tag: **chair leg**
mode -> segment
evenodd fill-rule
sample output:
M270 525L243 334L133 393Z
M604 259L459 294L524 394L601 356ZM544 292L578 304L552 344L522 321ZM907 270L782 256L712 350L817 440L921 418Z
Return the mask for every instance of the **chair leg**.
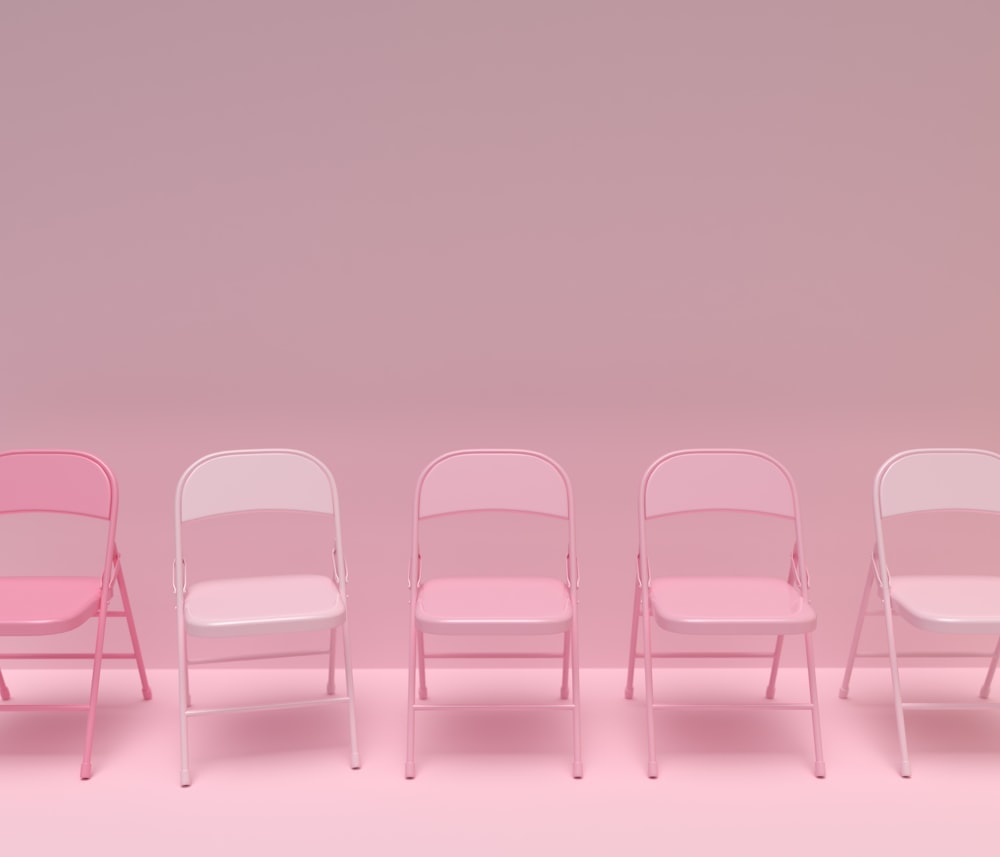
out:
M419 673L419 699L426 700L428 696L426 680L426 664L425 659L424 636L423 632L418 631L416 635L417 645L417 653Z
M347 690L349 719L349 731L351 750L351 756L350 765L352 769L360 769L360 759L357 736L354 687L347 621L346 617L343 626L343 654L345 674L345 681ZM332 662L331 664L331 676L332 674Z
M900 750L900 774L905 778L910 777L911 769L906 738L900 679L894 634L891 605L891 597L884 597L884 612L886 621L891 678L892 678L894 704Z
M779 634L776 641L769 680L766 690L765 697L768 699L773 699L775 694L776 680L782 652L784 636Z
M560 694L560 699L565 700L569 698L569 672L571 652L571 636L568 631L564 636L564 641L562 667L562 674Z
M143 699L148 701L152 698L152 694L141 653L135 624L122 569L119 564L117 579L118 590L120 594L133 650L141 683Z
M88 714L86 727L84 752L81 767L81 779L87 780L91 777L92 771L91 761L99 688L100 675L103 659L103 650L107 617L107 601L102 597L98 620L98 626Z
M826 777L826 769L822 743L817 685L811 633L804 634L811 710L814 744L814 771L816 777L821 778Z
M10 692L5 682L1 671L0 673L0 700L7 701L10 699Z
M578 779L583 777L581 726L580 678L578 637L576 622L576 616L574 615L570 632L571 644L572 687L573 705L572 713L573 723L573 764L572 773L573 777Z
M637 578L634 592L631 633L625 694L625 699L632 699L634 694L634 675L638 638L639 612L641 597L641 586Z
M415 713L417 641L417 633L414 620L411 613L410 644L408 671L408 693L406 746L406 756L404 770L405 778L413 778L415 774L414 747ZM411 597L416 599L416 593L412 593Z
M648 777L653 778L658 777L658 766L656 758L655 743L653 695L653 682L652 657L650 603L648 587L643 602L642 613L644 641L644 660L648 754Z
M998 640L987 673L985 680L980 692L981 699L988 699L990 693L991 685L1000 657L1000 640ZM1 683L3 678L0 678Z
M336 637L337 629L333 628L330 632L329 660L328 675L327 694L331 696L335 694L335 665Z
M179 706L180 766L180 785L185 788L191 784L188 737L187 709L191 706L190 697L188 665L186 647L186 634L183 624L184 619L180 618L178 631L179 663L178 675L179 693Z
M869 603L874 579L874 558L869 570L864 587L851 645L839 694L841 699L846 699L849 692L849 685L855 662L858 648Z

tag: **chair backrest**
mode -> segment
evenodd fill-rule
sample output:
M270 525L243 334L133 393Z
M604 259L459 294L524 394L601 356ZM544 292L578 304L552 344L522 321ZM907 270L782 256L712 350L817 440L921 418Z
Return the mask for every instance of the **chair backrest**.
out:
M805 590L807 586L796 490L790 474L780 463L766 454L750 450L728 449L695 449L669 453L656 460L647 470L641 482L639 504L640 553L642 565L640 579L650 580L646 525L649 520L688 513L709 512L747 512L775 517L792 521L795 533L793 572L800 589Z
M301 451L280 449L226 451L210 454L193 463L182 476L177 488L176 511L178 523L211 516L249 511L301 511L336 515L338 507L335 483L329 469L315 457Z
M110 469L99 459L87 453L67 450L19 450L0 453L0 514L19 512L48 512L79 515L115 522L117 514L117 483Z
M102 590L107 594L114 582L117 566L116 532L118 508L118 488L116 478L106 464L92 454L70 450L17 450L0 453L0 514L35 512L77 515L107 522L103 567L101 577Z
M414 509L413 540L409 581L420 583L420 525L422 520L470 512L519 512L565 520L568 543L567 580L570 586L578 585L572 491L568 476L561 466L543 454L526 450L474 449L450 452L437 458L426 467L418 479Z
M883 518L923 511L976 511L1000 513L1000 454L977 449L916 449L902 452L888 459L877 472L874 488L874 505L877 527Z
M572 515L572 498L568 475L555 461L539 453L522 450L463 450L445 454L434 461L423 471L418 482L415 507L417 519L474 511L517 511L569 519Z
M174 584L180 606L186 587L186 572L183 547L182 524L198 519L244 512L306 512L327 515L331 521L335 547L333 568L343 595L346 581L346 569L343 555L338 496L334 478L324 463L308 453L287 449L249 449L218 452L204 456L187 469L178 483L175 507L175 553Z
M788 471L773 458L755 451L721 449L717 450L683 450L664 455L650 466L643 478L640 496L640 515L643 520L688 512L711 511L729 511L752 512L793 519L797 519L797 501L794 485Z

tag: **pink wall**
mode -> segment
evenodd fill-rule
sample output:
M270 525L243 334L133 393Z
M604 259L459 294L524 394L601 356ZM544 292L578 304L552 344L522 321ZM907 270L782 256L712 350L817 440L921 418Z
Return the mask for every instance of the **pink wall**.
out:
M895 450L924 445L1000 447L998 369L1000 181L1000 6L983 2L556 2L280 3L216 2L37 4L23 0L0 10L0 354L0 446L79 446L107 459L122 487L121 535L145 645L155 666L174 663L170 503L178 475L193 458L219 448L266 445L301 447L326 459L338 477L345 510L357 664L373 666L404 663L409 509L417 473L437 453L464 446L521 446L546 451L566 466L575 482L580 524L582 650L586 666L622 664L633 574L635 492L644 466L669 448L722 445L760 448L783 460L799 481L819 621L820 663L842 663L871 541L870 484L877 465Z

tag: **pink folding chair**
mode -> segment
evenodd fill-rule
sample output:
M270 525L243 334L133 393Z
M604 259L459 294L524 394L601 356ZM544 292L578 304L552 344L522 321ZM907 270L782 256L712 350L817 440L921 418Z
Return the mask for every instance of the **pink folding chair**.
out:
M354 689L347 620L347 577L336 485L328 468L318 459L301 451L282 449L221 451L201 458L187 469L177 486L175 518L176 546L174 584L177 600L179 659L181 786L191 785L187 719L208 714L282 709L346 702L349 714L350 766L360 768L356 731ZM332 560L329 574L280 573L276 575L203 580L189 585L182 538L185 524L215 516L267 511L311 513L323 517L328 525ZM188 666L322 654L329 657L326 696L256 705L199 708L192 706ZM191 659L188 655L188 637L216 639L294 633L299 632L329 632L329 644L323 649ZM347 694L335 696L335 658L337 630L341 633Z
M448 453L429 464L419 478L415 499L412 549L409 574L411 621L405 777L415 777L414 744L415 712L452 709L565 710L571 712L573 727L573 777L582 777L576 589L578 585L572 493L567 474L554 460L536 452L517 450L467 450ZM566 567L563 579L540 576L508 577L423 577L421 565L421 530L427 520L469 512L516 512L555 518L566 523ZM551 658L562 660L561 702L484 704L428 703L425 661L433 657L466 659L485 658ZM424 642L426 635L505 636L561 635L562 652L468 652L426 653ZM416 684L418 670L420 686L418 703ZM570 672L572 676L572 701L570 697Z
M662 456L651 465L641 481L639 508L639 549L625 698L632 699L636 658L642 658L645 672L649 778L658 777L654 730L654 709L766 708L776 710L810 710L812 717L816 777L825 777L811 633L817 619L808 597L808 575L805 564L796 490L788 471L771 457L751 450L683 450ZM647 524L655 519L698 512L738 512L771 516L791 521L794 539L787 577L653 576L647 544ZM653 688L653 660L657 658L769 658L772 665L765 698L772 700L785 635L798 634L804 637L810 703L749 702L704 704L655 702ZM663 629L673 633L691 635L775 635L776 645L770 652L655 652L652 646L652 619ZM637 652L640 614L643 631L643 652Z
M101 573L84 576L0 576L0 636L35 636L61 634L79 627L92 617L98 618L94 653L4 653L0 659L93 659L90 699L88 704L13 704L0 706L0 711L88 711L81 778L89 780L101 668L104 659L128 659L136 661L144 700L151 698L116 542L118 491L114 475L102 461L87 453L64 450L25 450L0 453L0 514L41 513L83 516L106 522L106 546ZM133 651L113 654L103 651L107 618L120 617L126 620ZM122 610L108 609L116 588L121 598ZM10 700L10 692L0 673L0 700Z
M946 511L1000 513L1000 454L976 449L920 449L901 452L887 460L878 471L874 485L875 543L839 697L846 698L856 658L889 657L900 752L900 771L903 778L911 775L904 720L904 710L999 708L1000 703L987 702L1000 655L1000 641L991 653L897 652L893 617L898 616L920 630L948 634L984 634L1000 637L1000 576L949 574L890 575L883 524L889 518L926 512ZM990 658L979 702L903 702L898 659L903 657ZM865 618L882 613L887 627L888 652L858 652ZM868 607L875 580L879 584L882 608L872 611Z

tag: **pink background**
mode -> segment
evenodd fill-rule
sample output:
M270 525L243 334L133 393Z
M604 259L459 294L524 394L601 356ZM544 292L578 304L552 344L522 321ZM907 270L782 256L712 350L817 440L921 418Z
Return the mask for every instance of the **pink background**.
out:
M0 356L0 446L83 448L103 457L120 476L120 536L147 658L154 667L175 664L171 579L173 487L187 463L215 449L260 446L302 447L328 461L338 480L344 506L356 665L399 666L405 662L407 564L412 493L420 468L440 452L468 446L524 446L551 454L570 471L578 502L583 665L624 665L635 547L635 496L642 471L661 452L695 445L761 448L787 464L799 483L823 666L842 664L871 544L870 482L879 463L898 449L928 445L1000 447L996 390L1000 200L1000 6L986 2L557 2L283 3L215 2L38 4L21 0L0 8ZM22 541L15 555L27 563L59 546ZM915 556L962 560L950 547L934 547ZM997 539L974 525L965 544Z

